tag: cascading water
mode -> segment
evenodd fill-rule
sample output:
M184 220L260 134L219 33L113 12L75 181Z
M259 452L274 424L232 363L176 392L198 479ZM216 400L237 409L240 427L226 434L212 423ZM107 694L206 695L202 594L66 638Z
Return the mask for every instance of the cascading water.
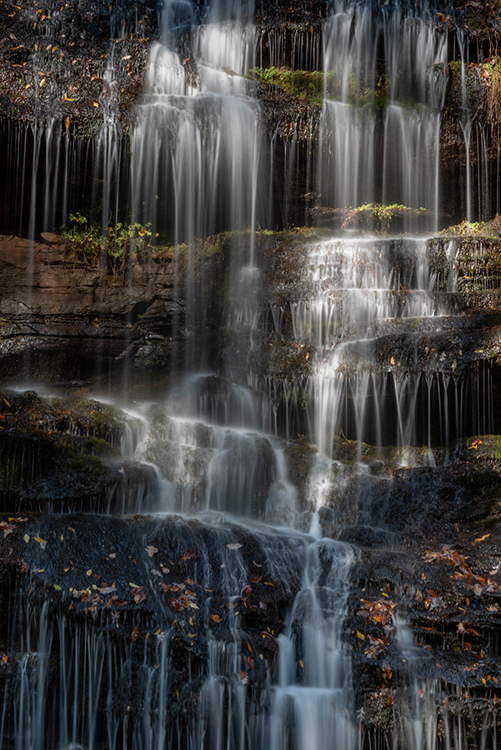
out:
M346 232L307 243L298 299L270 310L277 337L287 334L309 372L274 379L253 363L264 357L262 300L267 281L255 243L258 219L271 216L274 146L267 169L262 107L249 74L263 50L252 21L252 8L221 2L206 10L187 0L167 0L158 8L161 33L150 51L145 87L130 135L130 185L119 185L125 173L113 102L117 60L114 45L107 64L103 126L94 147L95 204L101 203L102 230L107 237L111 215L117 232L122 194L129 193L131 224L171 244L176 269L164 285L173 284L171 331L188 341L171 368L176 378L163 402L135 405L117 435L85 433L91 473L97 473L95 452L108 442L127 462L113 464L106 491L93 506L33 504L23 459L9 454L7 485L18 479L22 489L18 508L41 513L0 521L8 545L1 565L18 564L23 578L14 587L7 573L0 581L1 617L5 627L0 668L3 691L0 748L20 750L316 750L390 747L394 750L462 750L480 746L464 734L466 710L449 711L437 677L428 676L429 650L413 641L407 609L411 595L432 611L443 606L434 591L423 594L410 580L405 554L395 551L396 536L380 526L394 486L381 467L383 447L393 445L403 466L412 461L404 450L421 442L429 470L435 444L447 449L473 423L486 433L492 423L492 385L487 367L472 376L476 415L466 421L467 388L447 350L437 354L436 338L457 326L457 244L450 242L437 251L430 237L391 237L350 230L360 213L390 223L392 208L428 232L438 227L441 208L439 134L446 81L447 35L434 24L433 2L337 2L323 26L323 99L316 177L319 204L344 216ZM204 305L195 274L197 242L222 229L229 231L228 297L223 306L222 376L204 373L208 354L203 335L190 337L190 322ZM37 231L37 178L42 140L46 141L44 232L55 227L59 210L49 194L61 170L56 121L34 135L29 233L33 241ZM493 591L445 546L440 554L461 581ZM71 162L86 162L85 148L66 145L63 219L69 210ZM83 431L58 413L57 421L37 425L54 441L53 432L81 438ZM317 65L321 53L312 27L307 50L289 49L292 59ZM284 29L269 35L271 65L284 57ZM348 467L333 459L337 440L356 445ZM295 134L285 148L285 174L294 172L297 126L290 123ZM482 730L482 750L496 746L495 714ZM297 442L292 410L302 413L303 437ZM135 460L149 466L142 482L134 481ZM82 570L77 557L92 554L94 563ZM72 442L60 446L79 464ZM392 684L402 687L400 703L395 704ZM375 445L371 463L364 459L368 444ZM470 627L459 620L455 640ZM27 263L28 285L33 286L33 268ZM33 467L31 481L44 479ZM127 281L132 296L135 275ZM363 712L376 704L372 718Z
M439 195L439 149L440 113L445 90L444 64L446 60L447 39L436 30L432 13L427 8L408 12L399 6L382 6L375 11L370 3L337 2L333 16L327 21L324 36L324 101L320 135L325 155L319 161L319 190L323 204L335 207L356 207L366 203L402 204L414 208L427 208L433 216L432 228L438 227Z
M138 121L132 137L132 216L145 225L148 221L159 231L171 231L174 245L212 234L220 227L219 214L224 211L224 226L234 230L255 225L258 175L260 156L260 113L258 105L247 96L248 82L242 77L252 66L254 43L253 27L229 22L215 22L193 30L195 59L182 61L172 47L184 35L190 34L194 8L188 3L165 3L162 15L162 40L152 48L146 83L145 95L138 111Z

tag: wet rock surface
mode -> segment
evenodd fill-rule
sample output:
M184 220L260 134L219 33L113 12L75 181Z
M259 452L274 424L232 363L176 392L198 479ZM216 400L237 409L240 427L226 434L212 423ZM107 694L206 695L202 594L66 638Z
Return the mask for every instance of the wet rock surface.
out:
M466 732L471 742L477 741L484 716L486 729L496 731L501 718L497 709L501 676L496 644L500 625L500 597L499 566L501 537L499 528L501 488L498 463L491 461L487 466L480 455L467 462L452 463L442 468L402 469L395 472L395 478L384 500L379 499L371 514L375 523L394 533L399 543L386 551L370 549L374 531L359 525L356 537L363 550L353 572L360 588L352 593L345 638L353 645L356 672L366 727L394 727L394 715L390 708L404 699L406 690L421 680L436 680L442 689L433 695L418 691L422 711L426 712L431 704L447 724L449 696L455 695L453 711L466 708L470 718ZM347 529L341 536L353 535L354 531Z
M2 390L0 394L0 506L4 511L29 512L35 511L60 513L75 510L113 513L134 511L152 505L156 496L156 475L152 468L124 458L119 448L127 446L131 454L133 446L139 442L141 426L118 410L81 396L43 400L33 391L19 393Z
M107 671L108 690L95 692L94 719L98 728L105 725L110 712L110 695L117 717L126 709L136 727L148 721L147 699L156 707L159 695L144 681L148 669L159 670L158 679L168 681L163 700L170 707L164 718L168 734L184 722L194 722L206 672L216 650L233 643L237 632L241 643L239 684L246 684L251 691L266 691L270 667L278 653L277 636L300 584L301 552L305 539L212 516L194 519L136 517L132 520L88 515L1 517L0 527L3 531L0 568L1 596L5 606L10 600L12 583L21 594L28 590L32 609L43 606L49 632L64 620L69 634L77 641L81 630L96 644L83 656L98 657L92 648L105 648L111 656L118 647L126 656L127 664L118 675ZM18 677L19 663L15 653L23 648L21 631L4 649L0 680L5 694ZM54 687L64 676L63 654L55 647L51 655ZM169 644L169 671L162 664L162 650Z
M162 727L185 727L199 711L207 684L229 685L226 695L264 703L278 656L278 639L300 586L309 536L210 514L193 518L145 516L144 510L158 510L154 469L121 459L118 446L137 443L140 430L117 411L90 400L43 400L34 393L19 393L0 391L0 587L2 628L0 674L7 713L20 695L23 681L35 683L44 668L38 647L47 633L49 684L54 694L66 695L65 658L96 688L95 714L104 736L110 714L143 729L154 714ZM499 728L500 668L499 659L501 535L500 436L480 434L445 448L393 448L386 434L380 450L340 434L333 439L333 486L317 512L321 533L355 548L342 640L352 659L360 724L377 738L406 734L413 719L404 712L414 698L423 714L437 715L437 736L443 739L446 723L459 716L469 744L485 748L485 736ZM293 319L297 304L310 305L315 285L302 274L309 246L323 239L322 230L258 233L256 251L263 274L246 298L241 283L233 294L253 303L253 324L228 324L239 305L223 301L231 273L231 238L209 240L204 251L150 252L118 261L69 253L57 232L44 233L33 242L10 236L0 238L0 382L12 382L24 374L52 384L81 388L86 380L134 390L134 374L156 375L163 389L172 370L185 371L209 349L216 372L227 366L236 382L257 384L271 404L278 432L299 438L284 445L284 453L298 502L289 515L305 532L312 528L315 508L308 504L311 475L319 454L307 439L313 363L318 352L311 330L299 336ZM84 3L3 5L0 23L0 114L74 144L110 135L126 151L143 82L150 42L158 36L157 7L151 2ZM444 422L454 413L453 392L468 387L478 397L478 380L494 380L489 408L499 431L499 226L486 238L441 237L427 243L435 311L447 308L438 325L434 316L382 319L373 327L374 351L368 351L355 327L345 327L345 377L356 376L364 367L398 385L433 378L435 392L451 398ZM264 125L284 146L276 152L282 176L289 149L297 148L302 165L310 164L310 145L317 140L322 101L317 77L265 83L266 72L252 90L261 103ZM282 49L280 65L312 72L321 68L320 24L327 11L324 3L256 8L261 65L272 65L272 53ZM466 78L467 103L480 124L491 116L485 101L492 69L480 62L444 68L449 83L445 105L442 156L451 175L462 166L462 74ZM204 506L207 478L204 454L214 436L202 421L192 426L197 441L182 450L171 419L158 419L156 442L146 454L172 483L181 470L194 488L190 511ZM479 60L499 33L499 10L491 3L437 3L437 22L444 30L467 25ZM258 479L252 486L250 515L263 516L276 465L270 440L254 436L228 455L236 470L255 452ZM290 189L302 220L339 228L348 214L324 207L299 178ZM327 617L333 610L327 543L323 549L319 600ZM227 401L231 382L215 378L197 398L207 398L206 417L217 400ZM413 264L397 240L391 250L391 272L396 277ZM187 39L178 46L187 79L197 75ZM351 221L365 229L381 229L371 207ZM402 282L389 291L403 309L412 295ZM495 164L497 135L485 131L487 162ZM85 666L103 659L106 691ZM309 60L293 58L307 40L312 52ZM96 516L95 512L139 512L135 517ZM298 633L305 610L303 597L294 619ZM333 296L348 308L349 296L343 288ZM470 164L480 163L475 137ZM20 616L15 629L6 612ZM397 206L395 220L409 210ZM445 442L434 432L434 446Z
M217 643L231 647L237 632L242 646L237 655L242 683L251 691L265 691L278 654L277 636L284 630L286 616L301 585L306 550L312 540L309 535L209 512L195 517L137 515L129 518L77 513L62 515L47 514L43 496L79 498L75 481L89 494L87 460L102 472L124 434L127 420L119 410L77 397L43 400L32 392L18 393L1 391L0 463L4 482L6 452L12 444L30 460L26 439L46 445L39 461L44 474L30 477L11 475L10 494L3 489L3 511L0 522L0 585L4 617L14 592L29 592L26 602L45 617L51 629L64 619L69 633L97 631L127 654L127 669L137 677L112 683L113 702L119 715L125 700L138 727L144 719L147 689L140 676L145 652L153 665L161 663L162 642L168 638L172 681L168 726L193 719L193 711L206 683L206 670ZM344 486L319 513L323 534L354 546L355 560L350 569L348 609L341 636L351 655L357 693L356 704L366 731L398 732L402 714L393 708L404 707L415 682L434 681L441 689L435 694L421 693L422 711L432 708L447 722L455 714L471 717L467 730L472 743L478 740L478 732L495 728L501 719L497 710L501 676L496 644L501 624L501 562L499 436L476 436L455 444L455 460L438 467L394 468L388 456L375 474L352 471L343 478ZM0 679L6 692L17 678L23 644L11 639L3 647ZM312 467L315 452L305 443L287 452L299 490ZM349 526L336 504L347 496L356 521ZM61 679L60 654L55 641L53 655L54 685ZM50 495L58 471L65 472L65 487ZM52 453L54 441L66 440L73 450L68 462L59 443ZM103 695L95 707L101 722L108 713ZM99 493L111 479L99 474L92 478ZM28 501L31 492L40 504L36 514ZM301 603L295 613L295 627L301 629ZM213 382L213 396L229 385ZM375 461L368 449L363 451L368 466ZM489 714L488 724L481 724L482 712ZM76 455L79 469L69 470ZM326 576L331 564L326 556Z
M87 259L68 252L58 235L50 242L42 239L33 243L22 238L5 236L0 238L0 302L2 313L0 324L0 344L3 382L16 380L22 375L49 383L95 378L98 368L104 383L109 380L118 383L125 367L162 371L172 366L178 356L182 359L186 337L195 333L201 322L191 319L191 330L184 329L185 305L177 292L173 255L152 254L123 271L114 272L96 258Z

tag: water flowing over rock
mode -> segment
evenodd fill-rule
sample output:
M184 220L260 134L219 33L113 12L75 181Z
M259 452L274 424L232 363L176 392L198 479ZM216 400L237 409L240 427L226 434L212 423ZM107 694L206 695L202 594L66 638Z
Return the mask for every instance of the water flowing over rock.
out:
M501 252L499 116L501 17L495 4L433 0L341 0L305 3L176 0L22 4L7 1L0 20L0 292L0 748L19 750L430 750L496 750L501 726L501 562Z

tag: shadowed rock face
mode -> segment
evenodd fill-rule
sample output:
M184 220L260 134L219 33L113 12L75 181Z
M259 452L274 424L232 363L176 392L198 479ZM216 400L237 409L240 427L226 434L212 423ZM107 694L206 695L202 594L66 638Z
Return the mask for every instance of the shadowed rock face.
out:
M84 260L68 257L60 243L29 242L16 237L3 237L0 241L0 262L1 268L0 295L2 314L1 342L4 378L16 379L30 372L47 381L85 380L96 375L96 356L101 359L100 366L105 380L123 367L125 361L132 362L135 358L151 360L150 353L154 347L158 367L171 361L175 335L173 317L182 313L182 305L174 296L175 278L172 259L148 259L145 265L134 264L132 278L100 272L98 259L90 266ZM25 367L26 361L31 361L31 366Z
M146 372L153 387L162 388L177 373L205 358L208 366L246 384L249 371L265 392L272 382L278 409L278 428L282 432L288 417L290 433L307 432L310 381L318 348L314 328L297 330L298 314L306 314L316 300L315 284L304 270L310 249L322 244L323 232L300 228L285 234L257 233L256 249L263 272L253 298L257 313L255 330L235 327L230 310L238 308L240 287L231 285L231 263L236 251L246 252L249 234L216 236L179 254L151 249L129 264L114 264L112 258L87 257L65 247L59 235L46 234L34 243L13 236L0 238L0 303L2 313L0 335L1 380L5 383L22 377L47 383L89 381L126 390L134 389ZM453 237L426 241L426 257L433 286L426 294L401 287L386 291L389 307L403 312L426 296L428 308L448 312L437 317L427 313L420 317L389 317L373 321L367 331L368 339L360 339L356 326L351 330L352 291L334 289L323 294L323 304L336 305L347 320L338 368L347 382L366 366L388 379L387 408L394 411L392 382L417 383L424 400L429 377L462 380L472 394L483 376L475 374L479 365L491 374L493 424L481 426L465 421L462 434L499 430L496 420L499 392L496 362L500 347L498 305L498 239ZM403 249L404 240L382 238L381 243L388 246L392 274L415 274L413 255ZM241 346L242 337L252 335L256 347ZM196 283L198 305L187 304ZM396 440L389 431L382 441L391 445ZM293 389L293 411L285 386ZM375 436L367 435L367 442L376 442ZM417 441L425 443L428 437L423 434Z
M0 590L2 626L0 689L4 707L3 741L16 734L14 716L24 716L25 726L36 727L36 714L23 714L20 701L47 683L61 699L53 707L48 696L40 696L46 742L64 740L71 725L79 737L105 738L112 719L120 728L127 717L132 736L139 737L147 725L178 742L184 747L214 720L199 708L207 700L214 711L221 703L209 703L213 680L223 680L228 698L244 697L250 712L258 711L266 727L270 684L277 664L279 635L287 632L287 617L302 586L291 625L301 661L308 646L303 629L309 615L305 570L312 548L319 547L318 596L321 616L331 616L333 549L328 537L339 535L341 549L353 546L346 580L347 602L339 639L350 656L355 691L354 709L363 711L364 732L407 735L403 722L412 700L414 681L427 686L440 682L441 693L430 693L421 707L451 732L467 718L469 743L479 747L481 732L494 732L500 718L496 703L501 679L497 642L501 621L501 585L499 581L501 484L499 470L499 438L483 436L456 444L456 461L437 468L426 467L390 470L391 454L362 476L354 467L343 489L318 511L325 541L315 542L309 535L220 514L119 517L77 513L56 515L45 512L58 501L93 511L84 493L102 494L114 476L103 473L126 434L131 442L131 419L117 409L75 396L44 401L32 393L1 392L0 462L4 512L0 518ZM306 443L287 452L298 488L304 492L304 477L311 469L314 452ZM13 449L24 456L25 469L17 476L11 461ZM339 505L349 497L352 525L346 528ZM75 718L74 705L85 706L85 720ZM80 691L90 678L93 690L82 699ZM210 382L212 396L229 385ZM71 448L68 454L54 445L63 439ZM28 694L21 685L28 674L31 687ZM141 480L129 473L128 483ZM228 732L235 717L229 712ZM40 513L31 513L34 500ZM88 674L89 663L98 669ZM375 463L369 451L365 460Z
M5 642L0 682L7 713L2 736L3 742L16 733L12 722L22 692L23 662L17 656L29 645L30 633L37 654L32 657L32 681L44 684L44 665L49 664L52 690L66 692L54 716L49 695L40 697L42 714L50 719L44 738L64 741L68 724L80 738L87 737L89 718L97 741L104 740L112 716L121 728L129 716L131 735L139 737L149 724L154 733L166 731L171 740L180 729L193 737L198 733L200 691L221 668L231 683L230 692L247 684L257 700L266 699L267 682L277 653L277 636L299 587L305 538L212 516L195 519L137 517L131 520L89 515L2 517L5 545L0 553L2 612L8 627L7 607L12 607L12 591L16 590L26 604L12 616L22 618ZM76 701L80 701L85 720L72 716ZM86 669L96 667L99 679L92 679ZM25 715L26 726L32 728L35 720ZM219 652L223 662L213 661Z
M324 715L348 722L367 745L422 750L421 729L448 749L487 748L500 729L500 438L485 434L451 444L448 421L459 420L459 392L471 414L455 432L499 431L499 227L490 238L429 240L423 256L409 251L407 239L379 241L380 252L361 260L352 276L387 276L363 290L382 291L389 313L364 328L341 264L321 284L325 304L338 303L343 324L327 345L343 343L342 374L350 427L331 438L325 452L343 463L330 465L330 488L319 505L310 490L320 451L310 444L312 387L323 344L308 319L319 283L304 272L312 246L322 244L323 231L258 232L254 251L261 274L247 274L234 283L233 255L249 256L249 232L204 239L188 248L150 248L129 258L65 246L59 234L45 232L32 242L16 236L0 236L0 383L24 377L78 391L94 384L133 395L147 379L162 389L180 373L205 366L229 378L202 378L178 410L192 422L189 429L174 430L172 417L158 409L155 440L142 455L159 466L165 482L175 483L181 473L194 499L190 509L205 505L213 427L229 433L250 400L268 412L268 436L252 433L217 446L228 454L218 477L227 489L222 507L250 515L244 520L212 512L194 516L158 515L162 490L155 468L133 460L144 425L116 409L79 396L45 401L33 393L0 392L0 746L26 750L51 750L80 743L87 748L242 748L282 750L269 728L283 698L285 735L314 704L297 698L313 686L308 659L314 650L322 668L339 658L350 677ZM58 173L44 172L53 155L79 163L69 174L71 200L79 210L100 202L102 173L89 167L85 149L113 149L126 160L151 42L159 33L158 3L73 1L41 7L4 2L0 19L0 112L8 118L1 133L14 154L27 153L24 188L15 161L5 161L3 223L30 234L49 204L33 176L37 147L45 186L57 186ZM249 87L263 131L273 135L276 194L270 227L296 221L375 230L420 216L400 205L382 222L374 203L358 213L328 208L311 190L322 96L316 71L322 69L321 24L330 7L315 3L256 3L257 55L264 70ZM463 172L462 69L444 62L438 71L447 81L441 157L450 183ZM499 10L485 3L436 3L439 29L467 26L477 34L479 62L483 40L497 39ZM377 425L361 444L352 410L358 375L366 370L382 383L383 447L375 448ZM414 445L393 447L398 412L407 391L420 402ZM466 68L467 105L483 125L487 66ZM471 170L497 162L497 135L478 127L471 148ZM190 32L175 41L182 81L192 87L199 78ZM117 196L130 198L127 180L105 174ZM445 196L443 214L458 214L459 190ZM254 520L258 515L305 530L277 529ZM295 78L265 69L280 65L306 70ZM430 272L425 285L415 284L424 255ZM442 422L425 432L438 402ZM34 124L36 135L11 126L12 121ZM194 7L194 22L206 20L206 7ZM381 395L374 386L365 391L372 403ZM427 297L421 315L412 298ZM296 441L271 440L274 431ZM326 537L315 541L309 529Z
M18 712L26 666L23 654L30 654L31 686L44 683L48 666L51 689L66 694L53 715L48 696L40 697L40 708L50 719L47 739L64 736L66 721L84 738L90 727L73 716L75 701L82 700L87 719L91 716L95 740L105 737L112 716L119 727L127 715L131 734L138 737L150 720L156 733L163 725L171 743L182 730L182 748L213 722L198 706L209 698L212 679L223 679L234 699L242 689L251 710L261 711L268 701L268 686L278 654L277 636L285 629L285 617L299 591L311 537L209 513L196 518L138 516L123 518L76 514L60 516L27 513L0 516L0 591L3 633L0 680L5 712L3 740L14 734L13 716ZM496 641L501 624L501 588L497 580L501 540L499 529L500 479L497 471L460 463L445 469L400 470L383 501L371 508L366 503L364 524L345 529L342 538L356 545L348 580L348 603L340 638L351 657L357 710L362 709L365 734L402 732L414 680L429 686L439 680L441 692L429 694L421 708L442 719L445 733L468 717L468 738L476 748L483 730L489 737L501 720L496 703L501 677ZM332 591L329 587L332 560L320 544L319 603L327 614ZM303 658L303 618L308 616L305 594L297 600L292 628L297 631L298 658ZM92 681L92 695L79 699L88 663L95 664L101 677ZM27 725L33 726L34 717L25 715ZM111 668L118 658L119 670Z
M132 459L134 450L141 438L142 424L112 407L77 396L53 399L49 402L41 400L33 390L22 393L2 391L0 446L0 504L3 511L62 513L72 511L115 513L120 512L130 513L152 509L156 500L156 474L151 466L141 465Z

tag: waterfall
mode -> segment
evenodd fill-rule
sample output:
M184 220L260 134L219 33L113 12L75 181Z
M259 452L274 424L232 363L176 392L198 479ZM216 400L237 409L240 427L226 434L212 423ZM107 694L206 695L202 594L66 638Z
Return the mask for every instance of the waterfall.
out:
M5 292L5 307L23 311L5 326L0 316L0 346L15 359L19 340L46 336L47 349L26 346L24 373L44 384L0 392L0 486L1 750L496 750L499 725L499 548L479 545L498 538L499 501L496 379L498 339L489 350L486 332L498 327L498 266L481 239L466 245L437 233L444 223L443 157L440 138L448 85L449 34L456 33L461 49L461 127L466 157L464 201L468 222L475 216L474 133L466 86L466 50L462 32L438 24L435 0L336 0L326 6L282 7L235 0L137 2L133 25L128 1L120 0L110 12L112 34L94 107L101 116L92 133L77 141L73 121L52 116L24 133L1 123L15 208L9 220L27 244L5 243L5 268L14 268L21 290ZM158 28L148 50L143 87L125 127L120 113L119 80L129 74L122 46L143 11L155 15ZM93 260L72 257L62 240L70 221L98 228ZM70 341L50 383L44 364ZM479 165L479 214L490 203ZM76 267L79 291L58 288ZM128 226L127 243L114 255L108 250ZM476 147L487 163L488 143L483 132ZM44 285L52 291L50 311L44 310Z
M442 64L446 62L447 38L436 31L433 12L429 9L405 11L399 4L374 10L371 3L352 3L340 1L335 4L335 13L327 20L324 35L324 99L320 137L324 156L319 161L319 190L323 205L352 209L365 203L397 203L416 208L425 207L433 217L432 229L438 227L439 191L439 151L440 111L446 91ZM381 45L384 50L384 68L381 67Z
M186 3L165 3L162 18L163 37L151 50L144 97L138 109L137 123L132 136L132 215L134 221L152 225L156 232L169 232L174 245L213 234L221 227L220 216L224 213L224 227L234 231L248 226L255 230L258 173L260 165L260 112L258 104L248 96L249 83L242 77L253 66L254 34L252 25L215 21L194 30L193 46L196 58L183 60L172 48L182 34L189 34L195 8Z

